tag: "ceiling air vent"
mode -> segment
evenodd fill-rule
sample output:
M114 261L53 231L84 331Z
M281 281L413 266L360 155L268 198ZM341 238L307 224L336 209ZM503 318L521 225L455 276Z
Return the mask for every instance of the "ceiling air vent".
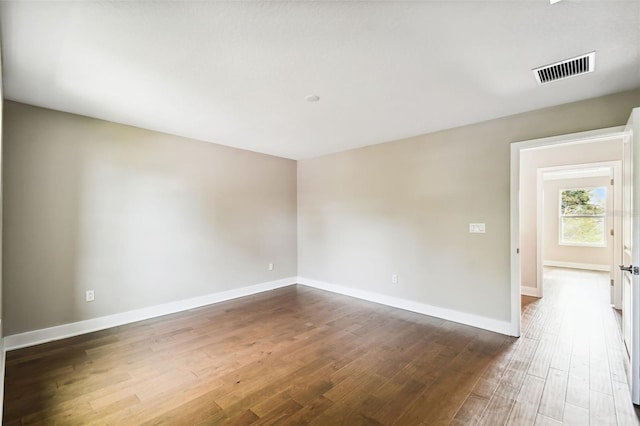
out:
M575 76L592 72L594 70L595 60L595 52L593 52L576 57L538 68L532 70L539 85Z

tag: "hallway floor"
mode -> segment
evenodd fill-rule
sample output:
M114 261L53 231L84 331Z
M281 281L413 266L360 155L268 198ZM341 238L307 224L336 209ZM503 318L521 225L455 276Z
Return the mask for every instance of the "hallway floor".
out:
M613 425L638 425L638 410L631 404L624 363L625 350L622 342L618 314L609 304L609 273L547 267L545 271L544 297L540 299L524 296L522 302L522 336L519 343L523 363L530 361L523 384L516 400L526 400L537 406L536 424ZM519 401L514 405L510 418L519 411L534 408Z

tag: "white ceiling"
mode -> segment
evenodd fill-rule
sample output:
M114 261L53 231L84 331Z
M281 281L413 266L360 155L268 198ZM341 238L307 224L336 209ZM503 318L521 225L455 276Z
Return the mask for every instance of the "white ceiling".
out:
M372 1L221 2L143 1L39 2L1 2L5 98L12 100L284 157L301 159L440 130L545 107L640 87L640 1L564 1L550 6L549 0L449 1L398 2ZM596 72L538 87L530 69L596 50ZM321 97L316 104L304 100L311 93Z

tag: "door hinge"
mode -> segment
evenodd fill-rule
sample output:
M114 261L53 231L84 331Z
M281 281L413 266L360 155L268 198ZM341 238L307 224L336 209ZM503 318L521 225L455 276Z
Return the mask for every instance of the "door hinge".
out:
M613 186L614 184L614 179L612 179L614 178L610 179L610 185Z
M516 250L517 255L518 254L520 253L520 249L518 247Z
M614 285L614 281L612 278L610 281L610 286L613 287Z
M611 229L610 231L610 235L613 236L614 236L614 229Z

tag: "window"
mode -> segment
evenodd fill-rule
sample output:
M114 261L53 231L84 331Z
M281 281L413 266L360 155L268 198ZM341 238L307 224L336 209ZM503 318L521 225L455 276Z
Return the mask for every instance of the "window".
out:
M605 229L606 187L566 189L560 191L560 245L568 245L602 247L606 246Z

